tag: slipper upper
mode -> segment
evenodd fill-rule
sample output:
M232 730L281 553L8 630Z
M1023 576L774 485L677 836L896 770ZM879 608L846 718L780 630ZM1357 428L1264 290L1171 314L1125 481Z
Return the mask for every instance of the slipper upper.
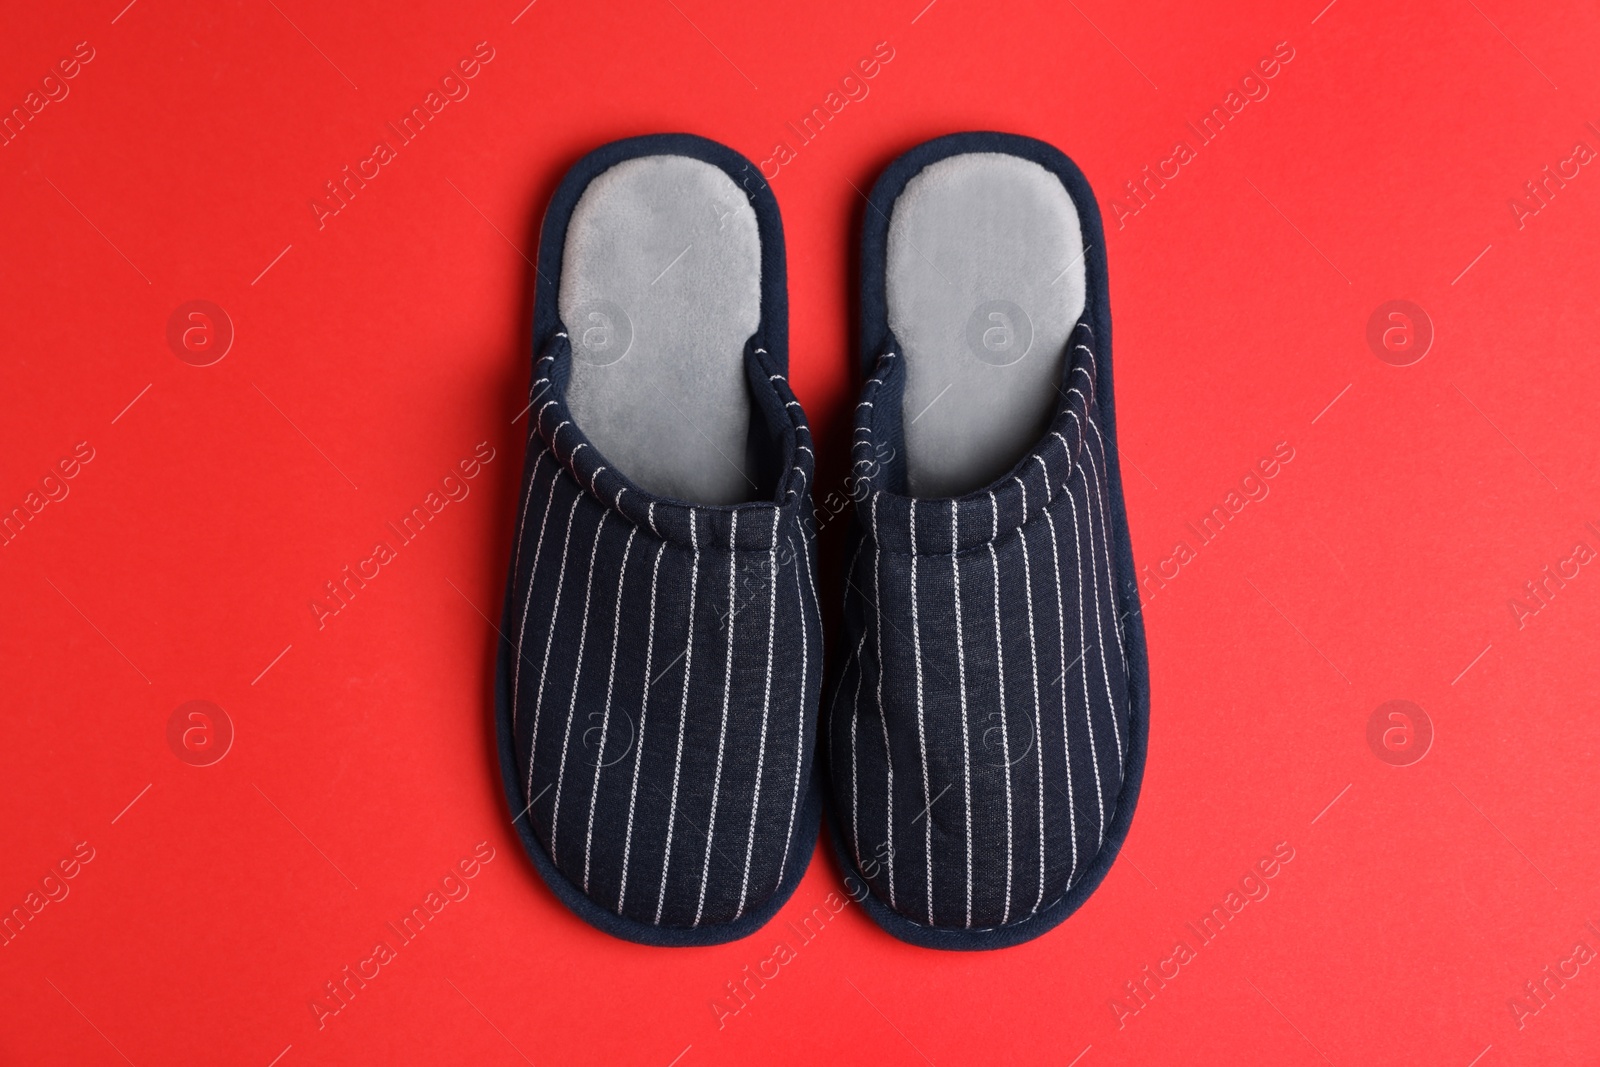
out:
M783 467L772 475L770 500L729 506L699 505L650 494L612 467L576 423L564 397L572 350L563 330L553 335L535 370L525 482L507 613L507 687L519 791L535 838L561 875L599 908L646 927L693 929L731 923L761 908L809 856L811 827L803 826L822 656L809 490L814 471L810 432L779 361L758 347L746 353L753 419L762 422Z
M840 647L846 657L829 698L828 747L836 818L847 852L879 901L910 923L931 929L981 931L1021 925L1055 905L1090 872L1113 827L1130 757L1129 657L1112 560L1116 553L1107 439L1096 398L1099 366L1093 330L1086 317L1073 331L1057 409L1046 433L1009 472L984 488L955 498L931 499L906 496L902 407L906 364L891 333L867 381L856 413L852 472L857 488Z

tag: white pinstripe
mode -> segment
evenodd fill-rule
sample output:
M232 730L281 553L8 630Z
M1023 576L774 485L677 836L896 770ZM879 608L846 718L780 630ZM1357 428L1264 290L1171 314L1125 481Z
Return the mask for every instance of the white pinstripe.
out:
M1036 636L1031 585L1031 567L1029 547L1023 530L1020 526L1016 532L1022 548L1030 645L1030 661L1034 699L1034 749L1036 757L1039 831L1039 894L1031 914L1037 911L1043 900L1046 867L1044 808L1044 785L1042 755L1042 718L1038 678ZM1015 477L1022 491L1022 511L1027 514L1026 488L1020 477Z
M529 607L531 603L533 582L543 541L550 508L553 503L555 483L559 475L558 471L553 473L545 510L536 544L536 549L527 584L528 592L522 615L516 649L517 655L515 663L512 696L512 729L514 737L519 704L520 667L523 659L523 639ZM543 460L551 450L541 450L536 460L529 482L528 499L525 503L523 517L524 530L528 506L531 502L537 482L538 469ZM513 569L513 581L516 576L523 534L519 530L516 560Z
M973 844L973 815L971 791L970 740L965 676L964 637L962 622L958 542L958 524L956 502L953 498L950 503L951 539L951 560L955 622L955 629L963 752L963 770L966 813L965 821L966 851L966 926L970 928L972 924L973 875L972 870Z
M622 864L617 910L620 915L624 908L640 768L642 764L651 687L651 676L656 616L656 604L660 561L666 544L659 542L652 569L648 635L642 688L639 730L635 752L636 757L630 792L629 809ZM651 527L654 532L653 509L655 504L651 501L649 514Z
M833 747L833 740L839 736L837 728L837 715L839 700L843 690L842 680L844 676L841 672L841 684L833 689L833 696L828 708L828 735L830 739L830 760ZM865 543L865 536L857 545L856 550L844 572L845 581L848 587L851 581ZM848 672L852 658L847 656L843 671ZM858 677L857 693L859 696L860 682ZM867 627L863 625L862 632L866 633ZM856 714L853 708L852 715Z
M840 675L839 684L833 688L829 708L828 731L830 761L837 763L839 759L838 750L840 736L837 726L837 713L839 702L844 690L844 681L854 663L857 676L851 710L850 738L851 742L851 830L850 841L857 868L861 866L859 839L859 789L857 751L857 726L859 719L859 701L863 677L860 657L869 629L864 624L854 653L848 655ZM844 572L846 584L851 582L865 542L863 537Z
M925 818L925 851L928 923L934 925L931 837L933 817L931 811L931 786L928 767L924 712L924 699L921 656L920 629L917 594L917 555L915 522L916 500L912 499L910 503L908 525L910 544L910 597L912 618L919 746L921 758L925 805L923 811Z
M615 607L613 638L599 746L597 753L586 832L584 878L583 889L588 892L593 838L594 812L598 805L598 792L602 770L605 763L604 757L612 702L620 624L623 611L623 594L627 572L626 568L631 548L638 531L634 525L630 530L621 561Z
M868 627L864 626L854 654L854 660L857 678L852 704L851 727L851 796L852 842L857 868L862 866L860 846L859 811L858 729L859 717L859 702L865 671L861 656L868 634Z
M1095 368L1097 374L1097 360L1091 348L1081 343L1078 343L1073 347L1077 350L1082 350L1090 357L1091 361ZM1085 324L1084 328L1093 338L1093 330Z
M795 754L795 776L792 790L790 814L785 837L785 847L778 874L776 887L781 887L786 870L788 856L791 849L798 804L798 792L804 759L805 729L805 708L808 682L809 656L804 594L800 581L799 571L796 567L796 590L802 641L802 657L800 677L797 723L797 738ZM809 584L809 547L805 538L804 521L802 517L799 532L801 543L801 562L805 566Z
M713 846L716 815L724 757L727 719L730 705L736 606L736 588L737 530L738 510L730 512L728 595L728 636L725 659L724 696L719 735L715 773L708 820L707 838L699 897L693 926L698 926L702 917L709 876L709 865Z
M1085 433L1082 421L1076 412L1069 407L1065 411L1065 415L1072 418L1078 429L1077 433L1081 444ZM1070 448L1067 453L1068 465L1066 477L1070 479L1077 464L1076 454ZM1071 392L1077 392L1076 388Z
M885 815L889 898L891 907L895 906L893 829L894 823L894 785L893 764L883 692L883 632L881 608L881 564L882 548L877 536L877 508L880 494L874 493L870 510L874 551L874 626L876 631L877 701L878 714L883 735L887 776L886 811Z
M1102 518L1102 542L1106 567L1108 596L1115 617L1116 609L1108 536L1109 524L1107 517L1105 495L1100 495L1098 501ZM1104 439L1095 419L1090 419L1090 425L1096 435L1101 458L1101 465L1106 477L1107 493L1109 493L1109 468ZM1117 618L1114 629L1124 673L1128 668L1121 618Z
M570 747L570 734L579 692L587 634L593 577L598 547L609 512L602 510L591 552L586 583L583 613L573 679L573 685L564 735L562 752L558 767L558 778L553 802L550 853L552 860L557 858L557 841L559 825L559 814L563 791L565 765Z
M669 815L655 923L660 925L669 871L686 728L686 713L696 627L695 606L698 577L699 552L697 534L697 514L691 510L689 515L692 552L689 610L686 620L687 637L684 657L685 665L680 711L679 734L674 766L673 784L669 807Z
M747 898L755 832L758 820L771 698L772 674L776 613L777 569L777 542L781 511L775 508L773 512L772 540L769 550L769 628L762 719L747 841L747 851L742 879L739 903L735 913L736 918L743 915Z
M821 620L820 601L818 597L816 575L809 562L810 556L815 550L816 538L813 530L808 541L806 528L808 521L803 512L800 521L800 534L802 545L807 551L805 558L807 585L816 619Z
M1084 373L1087 382L1092 394L1094 386L1094 378L1089 370L1081 366L1073 367L1071 374ZM1075 347L1088 351L1084 345L1079 345ZM1086 404L1090 398L1085 397Z
M1005 783L1007 839L1006 864L1006 886L1001 926L1009 920L1012 893L1014 840L1013 833L1013 805L1009 740L1005 695L1005 678L1000 611L998 562L992 539L998 536L998 510L997 501L992 490L989 494L992 516L992 532L988 550L991 560L997 665L1001 723L1003 772Z
M1095 611L1097 630L1097 645L1108 704L1108 712L1112 721L1114 737L1117 745L1119 774L1125 764L1125 757L1120 728L1117 722L1116 705L1112 692L1103 636L1102 613L1100 606L1100 583L1091 576L1095 597ZM1094 529L1093 512L1086 498L1085 509L1089 534L1089 554L1092 560L1094 553ZM1099 496L1103 488L1099 470L1094 462L1092 454L1088 454L1089 462L1088 467L1095 475L1095 495ZM1114 615L1115 609L1114 600L1109 605ZM1086 493L1088 484L1086 479Z
M1072 779L1072 770L1067 718L1065 641L1064 614L1060 569L1062 565L1057 535L1052 516L1047 506L1043 511L1051 538L1053 567L1057 608L1061 675L1058 681L1062 697L1063 750L1066 775L1070 838L1071 842L1071 866L1066 884L1070 887L1075 879L1078 856L1076 832L1075 794ZM1040 748L1042 758L1043 741L1042 735L1035 739Z
M554 599L546 645L541 664L539 685L536 695L535 718L530 734L529 762L526 795L532 796L532 783L542 710L542 698L545 681L548 676L549 658L559 613L572 527L578 505L582 498L581 487L575 494L569 513ZM533 599L530 585L529 602ZM555 490L552 484L552 501Z
M1092 708L1088 692L1088 672L1083 587L1084 556L1082 548L1082 535L1079 527L1076 503L1068 483L1063 487L1072 508L1074 525L1075 568L1078 578L1078 608L1081 674L1085 713L1092 767L1094 771L1099 822L1097 834L1097 847L1104 841L1105 819L1102 778L1100 774L1098 752L1094 737L1092 718Z

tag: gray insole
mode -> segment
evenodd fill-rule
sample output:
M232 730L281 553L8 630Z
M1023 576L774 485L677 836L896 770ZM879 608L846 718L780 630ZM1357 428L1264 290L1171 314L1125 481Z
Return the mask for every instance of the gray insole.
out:
M719 505L746 501L756 490L746 453L751 407L745 368L744 346L759 324L761 307L760 243L755 214L742 192L723 170L707 162L683 156L659 155L627 159L591 180L572 213L565 238L558 307L574 348L566 399L575 422L610 465L650 493L696 503Z
M908 182L894 204L888 232L886 291L888 322L903 346L907 372L904 406L906 460L910 495L921 497L956 496L979 489L1003 475L1040 440L1057 407L1068 339L1086 303L1084 252L1079 215L1061 180L1038 164L1006 153L970 153L952 156L927 166Z

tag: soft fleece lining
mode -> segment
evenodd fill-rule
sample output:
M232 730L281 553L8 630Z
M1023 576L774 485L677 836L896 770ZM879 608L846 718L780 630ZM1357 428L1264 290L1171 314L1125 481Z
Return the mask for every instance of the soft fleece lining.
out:
M496 734L508 812L534 867L557 897L584 921L617 937L652 945L710 945L745 937L770 919L795 890L812 857L822 793L812 754L822 653L810 487L814 469L810 429L787 381L787 317L783 238L776 202L754 165L726 147L691 135L667 134L609 143L575 163L552 196L541 235L534 306L535 351L522 494L517 506L496 676ZM569 396L584 344L560 317L558 295L574 210L590 185L633 161L682 157L717 169L747 201L759 239L759 320L741 345L739 367L748 400L747 503L717 505L661 495L644 488L601 447ZM580 402L601 413L597 428L626 448L623 422L603 417L614 401L593 394ZM652 330L693 320L645 316ZM674 164L661 173L695 172ZM592 348L581 356L606 363Z
M1043 434L1054 411L1070 333L1083 311L1085 287L1083 241L1077 212L1061 181L1039 164L1007 153L958 154L931 164L910 180L897 200L889 226L886 284L889 325L904 347L907 472L911 496L951 497L984 486L1008 470Z
M718 166L683 155L657 155L625 160L593 179L582 193L567 229L559 299L560 316L570 327L574 358L566 395L576 422L585 428L594 445L642 488L663 496L710 505L752 500L755 488L746 453L751 404L745 378L745 344L759 324L761 303L760 244L755 213L740 188Z
M1100 216L1089 183L1065 155L1042 141L1001 133L964 133L916 146L888 167L872 192L862 231L861 352L867 378L856 414L853 466L866 491L855 504L837 670L830 684L827 746L832 792L830 831L842 866L871 889L860 899L866 913L897 938L926 947L964 950L1001 948L1032 940L1072 915L1103 880L1127 835L1142 782L1149 716L1148 666L1116 446L1108 291ZM1084 302L1048 396L1051 420L1010 468L972 491L942 498L917 494L910 485L909 428L923 415L905 397L917 354L890 328L890 233L904 193L918 175L950 158L1005 154L1041 167L1067 192L1080 220ZM969 401L952 390L940 403ZM961 268L935 260L948 276Z

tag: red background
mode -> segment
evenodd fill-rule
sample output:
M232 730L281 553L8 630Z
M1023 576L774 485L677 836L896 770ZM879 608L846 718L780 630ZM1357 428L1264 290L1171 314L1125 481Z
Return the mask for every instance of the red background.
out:
M110 2L6 7L0 106L16 107L80 40L95 56L1 153L0 508L19 507L79 441L95 455L0 553L3 824L0 828L0 908L20 907L79 841L95 856L0 952L0 1056L8 1063L614 1063L871 1062L1577 1064L1600 1048L1600 962L1517 1016L1511 998L1600 936L1596 773L1600 566L1590 563L1520 622L1510 602L1582 542L1600 549L1596 282L1600 176L1588 165L1520 221L1509 201L1582 142L1600 149L1600 14L1581 2L1305 0L1286 5L816 1L773 8L711 0L473 2L400 12L384 4ZM842 881L825 849L775 924L744 942L697 950L652 950L607 938L569 915L538 880L510 832L492 757L490 674L525 424L531 252L546 197L577 156L613 137L677 128L713 136L761 162L785 139L797 153L773 180L788 235L794 380L825 449L820 494L839 483L851 397L853 251L862 197L885 162L928 136L978 127L1050 139L1081 164L1108 216L1121 443L1135 556L1151 569L1281 441L1295 459L1147 603L1154 725L1142 802L1121 860L1082 911L1044 939L999 954L941 954L901 945L849 906L731 1018L710 1006ZM482 440L497 451L471 489L321 630L308 604ZM310 1002L481 841L496 851L470 889L320 1029ZM309 203L482 40L495 56L420 136L320 229ZM1110 201L1283 41L1295 52L1268 87L1118 232ZM1295 851L1270 888L1134 1014L1110 1005L1280 841ZM1420 363L1392 367L1365 340L1369 315L1392 298L1419 303L1436 334ZM196 298L224 308L237 337L216 365L189 366L167 344L168 316ZM218 764L185 764L166 738L173 709L199 698L224 708L236 737ZM1422 707L1436 735L1420 763L1392 767L1367 743L1368 718L1392 698ZM882 41L894 57L812 144L788 130Z

